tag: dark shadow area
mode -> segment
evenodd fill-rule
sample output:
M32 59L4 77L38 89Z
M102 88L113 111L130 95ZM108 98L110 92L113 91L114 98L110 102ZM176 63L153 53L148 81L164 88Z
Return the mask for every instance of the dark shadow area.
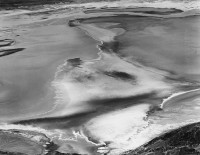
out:
M0 40L0 47L3 47L12 45L14 42L14 40L8 39L2 39L4 40Z
M109 8L93 9L89 9L84 11L84 13L88 14L91 13L109 12L127 12L140 13L160 15L167 15L172 14L184 12L182 10L173 8L161 8L145 7L129 8L124 8L126 9L121 8L117 8L117 7L115 8Z
M134 81L137 79L135 77L125 72L116 71L112 71L108 72L108 71L103 73L106 75L114 78L120 79L125 81L129 80L128 81L132 80L131 81L133 80Z
M12 54L19 52L25 49L26 48L15 48L17 49L12 49L0 50L0 57L6 56Z
M162 99L156 97L156 93L152 91L152 93L145 94L123 98L100 99L92 100L88 102L82 104L89 104L93 109L92 111L84 112L68 116L56 117L41 118L25 120L17 121L13 122L13 124L21 124L25 125L36 124L45 124L46 127L47 125L49 129L52 128L65 129L73 127L76 127L95 117L99 115L105 114L110 112L116 110L127 108L131 106L143 103L148 100L148 103L156 103L157 100L158 104Z

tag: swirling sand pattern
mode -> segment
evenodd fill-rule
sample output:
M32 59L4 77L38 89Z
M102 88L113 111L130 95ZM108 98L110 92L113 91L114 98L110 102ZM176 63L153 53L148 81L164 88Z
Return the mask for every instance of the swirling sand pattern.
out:
M38 154L44 154L46 150L53 154L57 152L96 155L104 154L115 155L135 149L161 134L165 132L199 120L199 64L200 60L199 49L199 11L182 6L179 2L173 3L176 9L162 9L165 3L169 5L173 2L164 2L159 8L147 8L147 5L157 7L161 2L150 3L150 2L137 3L132 1L126 4L121 2L105 3L94 3L77 5L81 7L91 8L82 10L74 4L58 6L47 11L45 7L38 11L4 12L0 19L3 23L1 29L8 30L3 32L4 37L13 39L1 39L0 48L3 49L0 68L1 73L0 80L0 109L2 136L8 140L5 144L7 150L0 150L14 152L8 146L17 144L10 142L14 139L19 139L21 150L13 147L16 151L32 155L34 149L38 148ZM39 142L29 138L34 134L38 135L43 132L53 143L50 151ZM122 8L122 6L134 6L135 4L143 8ZM15 129L19 134L14 136L11 129ZM121 5L120 8L107 8L110 6ZM28 134L28 139L21 135ZM23 146L30 145L29 150ZM74 10L68 7L76 6ZM13 25L12 29L6 25ZM198 2L192 2L192 6Z

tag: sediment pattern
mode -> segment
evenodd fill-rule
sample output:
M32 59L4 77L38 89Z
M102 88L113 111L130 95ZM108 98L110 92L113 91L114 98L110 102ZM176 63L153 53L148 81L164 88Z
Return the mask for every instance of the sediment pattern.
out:
M3 31L0 42L0 72L5 73L0 75L0 114L1 118L0 135L0 154L47 154L52 155L63 154L112 155L129 154L179 154L183 155L192 154L199 154L198 148L199 128L200 75L199 68L199 24L200 20L197 9L186 11L179 8L157 8L153 7L127 8L93 8L85 9L79 10L76 5L74 9L66 7L47 10L43 8L39 11L10 12L5 11L0 19L4 22L2 27ZM12 28L5 27L13 22Z

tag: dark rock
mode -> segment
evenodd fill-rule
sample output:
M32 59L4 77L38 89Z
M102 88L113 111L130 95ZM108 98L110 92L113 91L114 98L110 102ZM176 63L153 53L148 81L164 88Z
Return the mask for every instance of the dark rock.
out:
M73 59L68 59L67 61L71 66L76 67L80 66L83 62L82 61L80 58L75 58Z
M107 72L109 71L103 73L106 74L104 75L110 76L114 78L118 78L122 80L135 80L135 77L125 72L117 71L113 71Z
M173 8L161 8L147 7L129 8L123 9L119 7L107 7L98 9L94 8L91 8L84 11L84 13L88 14L91 13L108 12L130 12L139 13L152 14L163 15L167 15L177 13L182 13L183 11L179 9Z
M19 52L25 49L26 48L16 48L14 49L10 49L0 50L0 57L6 56L12 54Z
M194 123L174 130L164 134L152 140L146 144L134 150L129 151L124 153L123 155L200 155L200 151L199 147L200 143L200 122L198 123Z

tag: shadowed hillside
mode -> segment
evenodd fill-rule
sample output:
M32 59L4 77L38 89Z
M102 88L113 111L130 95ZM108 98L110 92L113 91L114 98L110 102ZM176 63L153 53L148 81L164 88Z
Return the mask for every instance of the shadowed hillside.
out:
M172 155L199 155L200 153L199 147L200 141L200 124L199 122L197 123L190 124L185 126L171 131L164 134L163 135L152 140L146 144L140 147L135 150L124 153L123 155L165 155L163 154Z

